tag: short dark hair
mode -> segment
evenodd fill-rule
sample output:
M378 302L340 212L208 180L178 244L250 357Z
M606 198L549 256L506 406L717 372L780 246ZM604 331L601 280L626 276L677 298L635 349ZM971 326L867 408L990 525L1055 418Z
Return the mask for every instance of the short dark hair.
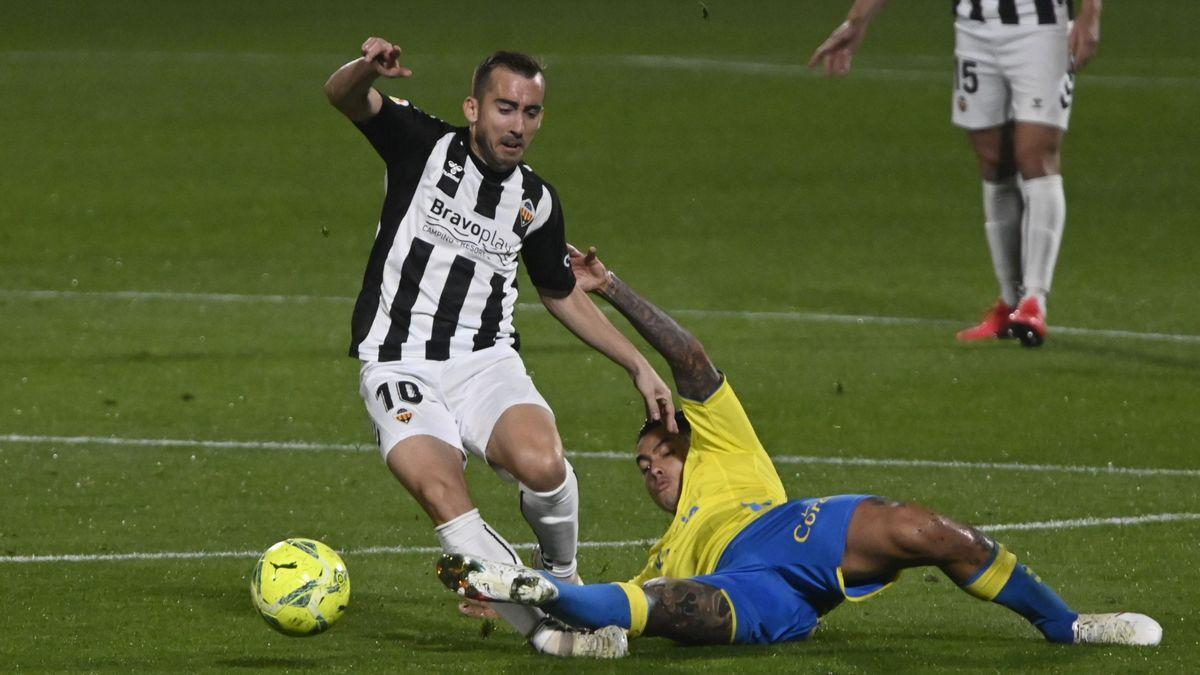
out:
M665 425L663 419L655 420L647 419L641 428L638 434L638 441L652 431ZM680 433L690 435L691 431L691 425L682 411L676 411L674 415L677 427Z
M543 73L543 66L533 57L527 54L519 52L501 50L493 53L476 67L472 80L472 96L481 101L492 70L498 67L503 67L531 79Z

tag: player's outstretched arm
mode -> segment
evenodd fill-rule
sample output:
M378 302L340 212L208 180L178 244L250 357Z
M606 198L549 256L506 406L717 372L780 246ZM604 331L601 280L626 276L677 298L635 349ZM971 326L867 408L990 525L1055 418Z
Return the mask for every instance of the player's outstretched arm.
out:
M1100 38L1100 18L1102 7L1102 0L1084 0L1083 6L1078 16L1075 20L1069 38L1069 47L1073 65L1076 70L1081 69L1094 58L1098 50Z
M586 297L585 290L577 284L568 294L559 296L539 289L540 299L549 312L582 341L625 368L644 400L648 420L662 420L670 432L678 432L674 416L675 410L671 391L647 360L627 338L614 327L594 303Z
M324 90L331 104L353 121L360 122L369 119L379 112L382 105L382 95L371 86L378 77L401 78L411 76L413 71L399 64L400 47L382 38L370 36L361 47L362 57L347 63L330 76L324 86Z
M887 0L856 0L847 17L816 50L811 57L808 66L812 68L821 65L826 76L845 76L850 72L852 59L866 35L867 27L877 14L881 11Z
M648 301L609 271L597 257L594 246L585 254L569 246L572 268L576 276L578 287L601 296L621 312L649 344L665 358L671 369L680 396L696 401L705 401L718 389L722 381L721 376L705 352L701 342L662 310Z

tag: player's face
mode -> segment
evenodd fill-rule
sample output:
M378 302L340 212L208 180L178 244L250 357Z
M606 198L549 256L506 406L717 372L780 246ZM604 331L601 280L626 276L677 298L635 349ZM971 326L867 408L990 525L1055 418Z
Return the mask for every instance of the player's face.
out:
M492 170L508 172L520 162L540 127L543 115L544 80L541 74L529 79L502 66L492 70L482 99L468 97L464 103L464 113L471 127L471 148Z
M672 434L663 429L655 429L638 441L636 458L638 467L642 474L645 486L651 498L659 507L672 514L676 511L682 487L683 468L690 442L689 436L682 434Z

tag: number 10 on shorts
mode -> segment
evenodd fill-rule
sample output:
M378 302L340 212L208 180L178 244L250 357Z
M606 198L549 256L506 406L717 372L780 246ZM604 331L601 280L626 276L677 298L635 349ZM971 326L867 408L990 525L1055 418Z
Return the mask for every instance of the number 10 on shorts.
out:
M383 383L376 389L375 396L389 412L396 408L395 398L411 404L418 404L423 400L423 396L416 384L406 379L392 383Z

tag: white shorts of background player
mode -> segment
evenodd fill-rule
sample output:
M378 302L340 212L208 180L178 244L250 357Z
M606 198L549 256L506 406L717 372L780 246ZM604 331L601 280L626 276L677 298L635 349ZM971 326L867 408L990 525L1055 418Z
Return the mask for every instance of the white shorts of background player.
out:
M1075 85L1068 44L1070 25L1025 26L981 24L959 20L955 25L955 45L956 67L952 105L952 120L955 125L970 130L987 129L1012 121L1040 123L1066 130L1069 122Z

